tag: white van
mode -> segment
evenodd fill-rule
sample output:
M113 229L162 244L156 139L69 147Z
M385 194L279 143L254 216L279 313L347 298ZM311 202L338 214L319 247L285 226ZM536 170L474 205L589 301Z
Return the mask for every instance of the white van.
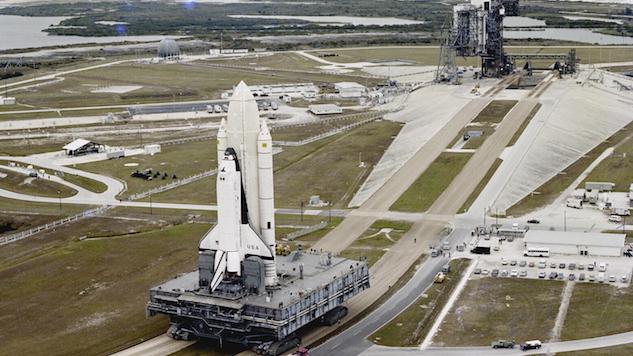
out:
M617 223L621 223L622 221L622 217L617 215L610 215L608 220L611 222Z
M605 263L599 263L598 267L598 271L601 272L605 272L607 267Z

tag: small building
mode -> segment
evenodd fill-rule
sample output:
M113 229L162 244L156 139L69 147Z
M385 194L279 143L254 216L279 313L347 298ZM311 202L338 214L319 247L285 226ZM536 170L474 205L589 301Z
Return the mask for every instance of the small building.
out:
M316 97L319 92L319 88L312 83L292 83L288 84L281 84L259 85L249 86L254 97L266 97L282 99L287 96L291 98L300 98L311 99ZM233 95L233 90L226 90L221 95L222 98L229 98Z
M335 83L334 87L336 92L343 98L357 98L361 97L365 95L367 91L366 87L358 83L354 82L338 82L340 83Z
M0 105L15 105L16 103L16 98L14 97L6 97L0 96Z
M144 146L144 150L146 155L148 155L153 156L153 155L161 152L161 145L157 144L149 144Z
M615 186L615 184L610 182L586 182L585 185L585 189L588 191L609 192L612 191Z
M540 230L530 230L525 235L524 242L526 249L533 248L548 248L550 254L584 255L599 256L621 256L625 241L625 234L597 233L573 232L550 231Z
M319 115L324 115L339 114L343 113L343 112L342 108L337 105L333 104L319 104L317 105L311 105L309 106L309 110L312 114Z
M62 147L67 155L72 156L77 156L92 153L97 153L104 150L105 146L101 144L83 139L77 139Z

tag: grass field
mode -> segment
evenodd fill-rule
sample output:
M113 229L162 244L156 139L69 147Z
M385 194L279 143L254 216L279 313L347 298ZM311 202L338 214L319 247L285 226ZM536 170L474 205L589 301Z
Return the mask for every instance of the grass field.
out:
M580 184L583 189L586 181L598 181L611 182L615 183L614 191L628 192L630 184L633 183L633 134L615 148L613 154L604 160L588 175L587 179Z
M439 60L439 47L382 47L357 49L353 48L347 49L317 50L311 51L311 53L317 55L321 53L337 53L338 56L324 58L329 61L345 63L368 61L405 60L412 61L420 65L436 65ZM633 58L633 46L626 47L598 46L590 47L577 47L577 54L585 64L594 63L629 61ZM531 53L569 53L569 47L541 46L509 46L505 48L509 54ZM457 57L456 65L461 66L470 65L479 66L479 59L475 57L468 58L465 60L461 57Z
M23 174L8 170L0 169L0 173L7 176L0 178L0 188L13 192L35 196L62 198L70 197L78 193L76 190L61 184L42 178L32 178Z
M608 148L617 144L629 136L633 127L633 122L616 133L579 159L563 170L564 174L559 174L545 183L535 190L538 194L530 194L506 211L506 216L521 216L550 203L556 199L569 185L573 183L582 172L601 154Z
M407 222L399 221L378 220L346 249L339 254L346 258L360 260L366 258L369 266L371 266L381 258L391 245L398 241L410 228L412 224ZM382 233L381 229L386 229Z
M63 204L61 212L59 203L45 203L22 201L0 197L0 210L5 214L25 214L23 213L32 214L55 215L70 215L75 214L93 207L88 205Z
M42 354L51 355L108 354L165 332L169 322L163 317L147 319L144 312L148 288L172 277L177 273L194 269L196 262L196 249L200 238L209 226L202 224L184 224L146 232L100 239L72 240L13 266L4 266L0 271L0 312L4 321L3 334L12 336L3 338L3 354ZM94 226L89 226L84 230L80 227L74 234L82 234L93 231ZM61 228L57 234L68 233Z
M162 152L153 156L145 155L132 156L119 159L76 165L77 169L105 175L122 180L127 183L127 190L119 195L123 198L173 181L172 175L176 174L178 178L183 178L212 169L216 167L216 140L207 141L197 141L174 145L162 146ZM150 168L154 171L166 172L170 176L164 180L157 178L151 181L130 177L135 170L143 171ZM138 163L136 167L125 167L129 163Z
M484 177L479 183L473 192L472 192L459 211L462 212L466 212L476 200L480 194L486 186L496 171L503 161L501 159L497 158Z
M82 176L66 173L65 172L61 178L68 182L79 186L90 191L97 193L104 193L107 189L107 185L101 182Z
M418 346L424 339L438 314L444 306L447 300L458 283L464 271L470 263L470 260L460 259L450 261L451 270L444 282L440 284L433 284L413 303L387 324L367 338L371 341L379 345L399 347Z
M0 235L7 233L8 234L28 229L32 227L44 224L61 218L61 216L55 215L45 215L23 214L2 214L0 217Z
M300 82L332 83L346 80L350 77L337 75L266 71L250 71L238 69L212 67L202 62L195 62L184 64L149 64L127 63L66 75L64 81L16 94L18 102L40 108L50 107L61 108L149 103L147 102L172 102L218 98L223 90L230 89L242 80L251 85ZM139 85L143 88L122 94L110 93L90 93L94 88L115 85Z
M425 212L450 184L473 154L467 153L445 153L439 155L437 159L432 163L390 208L390 210L413 212Z
M529 279L491 278L483 278L469 281L461 295L442 323L441 328L433 340L434 345L441 346L456 346L489 345L493 341L499 339L515 340L519 342L536 339L547 340L554 323L559 306L564 283L555 281L545 281Z
M485 346L498 339L515 340L519 342L536 339L547 340L553 327L560 303L561 295L564 286L564 282L502 278L488 278L470 280L455 305L447 315L433 341L435 346Z
M603 284L578 283L574 288L570 303L561 335L561 340L581 339L632 331L633 327L630 321L633 314L633 287L619 288Z
M255 57L209 60L209 63L215 63L232 65L256 67L262 67L286 70L296 70L319 71L318 67L324 64L322 64L295 53L279 53L272 55L259 55Z
M401 128L400 124L387 121L379 121L364 125L356 129L302 146L287 149L274 157L275 205L279 207L299 207L301 201L307 202L312 195L319 195L323 201L331 201L334 207L345 207L350 199L381 157ZM359 154L367 166L359 168Z

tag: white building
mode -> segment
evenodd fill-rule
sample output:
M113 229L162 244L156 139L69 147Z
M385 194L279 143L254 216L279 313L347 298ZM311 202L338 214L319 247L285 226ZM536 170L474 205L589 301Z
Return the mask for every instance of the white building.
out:
M342 108L337 105L333 104L319 104L317 105L311 105L309 106L309 110L312 114L319 115L341 114L343 112Z
M365 95L367 91L366 87L358 83L354 82L341 82L335 84L335 91L343 98L357 98L361 97Z
M533 248L547 248L551 254L585 255L600 256L621 256L623 250L625 239L625 234L597 233L571 232L550 231L538 230L530 230L525 234L524 242L526 249Z
M16 104L16 100L15 97L4 97L0 96L0 105L14 105Z

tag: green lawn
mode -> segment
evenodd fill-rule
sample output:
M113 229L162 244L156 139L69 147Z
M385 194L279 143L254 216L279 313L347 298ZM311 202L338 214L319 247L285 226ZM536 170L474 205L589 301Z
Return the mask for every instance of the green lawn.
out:
M493 100L483 109L473 121L473 122L490 123L488 124L496 123L500 123L511 109L516 105L518 101L514 100Z
M110 160L77 165L75 168L109 176L125 181L128 189L119 196L125 198L133 194L148 190L152 188L166 184L172 181L172 175L176 174L178 178L183 178L212 169L216 167L216 140L198 141L175 145L163 145L162 152L153 156L145 155L137 155L114 160ZM168 172L168 178L164 180L157 178L151 181L130 177L135 170L143 171L150 168L155 171ZM139 166L131 167L125 167L130 163L135 163Z
M616 184L614 190L621 192L628 192L630 184L633 183L633 134L615 148L613 154L601 162L588 176L581 184L580 187L584 188L586 181L597 181L612 182Z
M109 354L164 333L168 326L168 320L163 317L146 318L144 310L148 288L173 277L178 273L194 270L196 263L196 252L200 237L210 226L202 224L184 224L151 231L102 239L71 240L12 266L3 266L0 270L0 313L4 320L3 333L12 337L3 339L3 354L43 354L52 355ZM89 230L82 230L78 223L79 229L74 230L77 235L90 232L94 226L88 225ZM107 229L115 228L111 222L105 221ZM63 228L58 233L68 233Z
M389 248L403 236L410 228L412 224L408 222L400 221L378 220L366 231L347 248L341 252L341 256L346 258L360 260L366 258L369 266L371 266L379 260ZM389 229L389 232L385 231L381 233L381 229Z
M632 331L631 317L633 313L633 287L623 288L617 288L611 285L599 284L579 283L574 288L561 336L561 340L568 340L588 338Z
M495 278L487 277L469 281L453 308L447 315L433 341L434 346L485 346L498 339L514 340L518 342L535 339L547 340L553 327L559 307L564 283L559 281L507 278Z
M78 193L76 190L61 184L42 178L34 178L13 171L2 169L0 167L0 173L7 176L0 178L0 188L13 192L35 196L68 198Z
M301 201L307 202L312 195L319 195L323 201L331 201L334 207L345 207L356 191L381 157L401 128L400 124L387 121L376 121L362 126L350 131L299 147L289 147L274 157L275 205L279 207L299 207ZM365 163L365 167L359 167L359 154Z
M412 304L403 311L395 318L368 337L369 340L379 345L399 347L418 346L426 336L436 317L443 307L461 278L470 261L463 259L458 259L450 261L451 270L444 282L440 284L433 284Z
M444 152L432 163L390 208L390 210L413 212L422 212L426 211L450 184L473 154L467 153L450 153Z

